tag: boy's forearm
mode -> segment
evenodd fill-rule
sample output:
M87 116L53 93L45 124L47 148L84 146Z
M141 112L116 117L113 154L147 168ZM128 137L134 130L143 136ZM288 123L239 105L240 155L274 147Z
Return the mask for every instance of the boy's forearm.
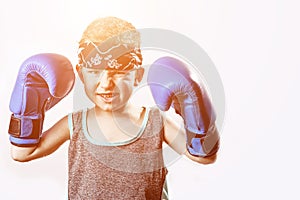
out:
M68 140L70 135L69 132L68 122L68 118L69 117L65 116L60 120L53 126L49 129L43 133L39 143L35 146L29 147L20 147L15 145L11 145L11 156L15 161L24 162L30 161L36 159L46 156L52 153L60 147L64 142Z
M20 162L26 162L32 160L33 158L32 156L34 151L35 151L37 147L36 146L32 147L21 147L13 145L11 145L11 156L13 160Z

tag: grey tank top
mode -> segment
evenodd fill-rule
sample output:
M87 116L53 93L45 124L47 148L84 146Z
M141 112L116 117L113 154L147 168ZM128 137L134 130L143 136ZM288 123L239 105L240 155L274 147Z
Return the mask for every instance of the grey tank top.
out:
M114 144L98 144L89 138L86 126L86 111L78 111L69 115L69 122L71 137L68 154L69 177L68 184L68 198L73 200L82 199L123 199L136 199L141 200L146 199L153 200L161 200L163 187L167 172L163 160L162 148L163 138L163 119L159 110L156 107L146 108L146 113L144 117L143 125L138 135L131 140L123 143Z

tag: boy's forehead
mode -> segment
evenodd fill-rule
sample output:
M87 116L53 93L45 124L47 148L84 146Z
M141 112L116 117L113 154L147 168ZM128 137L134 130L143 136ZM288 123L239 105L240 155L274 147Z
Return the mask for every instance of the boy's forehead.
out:
M121 65L126 64L123 62L130 62L130 60L134 58L134 56L140 54L139 45L139 41L134 40L132 34L137 34L137 31L131 31L108 39L100 43L95 42L88 40L80 44L78 54L80 64L82 64L86 67L90 67L94 68L103 67L102 65L106 65L112 67L120 67L120 63Z
M101 69L121 70L130 70L134 68L134 64L135 60L133 56L129 53L123 55L117 58L112 57L109 55L101 57L102 56L97 53L96 53L95 57L91 57L92 62L88 61L87 62L85 65L86 68Z
M129 48L125 45L123 44L119 44L112 46L109 48L105 48L105 45L103 48L103 44L99 44L91 42L85 45L81 45L84 46L79 48L81 48L79 53L81 57L83 60L92 62L91 63L91 64L95 64L98 62L103 61L107 61L111 59L117 59L135 50L133 49L135 48Z

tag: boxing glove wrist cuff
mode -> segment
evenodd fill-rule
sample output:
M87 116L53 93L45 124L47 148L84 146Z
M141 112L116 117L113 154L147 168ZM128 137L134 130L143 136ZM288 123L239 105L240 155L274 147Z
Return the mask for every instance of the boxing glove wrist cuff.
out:
M208 130L206 133L198 133L193 130L188 130L190 129L186 128L187 144L186 142L187 149L190 154L194 156L201 157L207 157L216 154L219 148L219 135L217 129L213 124Z
M13 114L12 113L8 132L10 135L10 140L15 146L16 144L19 146L28 145L32 144L33 146L37 144L39 141L40 134L42 129L43 120L43 116L18 116Z
M10 135L9 139L12 145L22 147L33 147L38 145L40 140L38 139L40 138L36 139L31 139L17 138L11 135Z

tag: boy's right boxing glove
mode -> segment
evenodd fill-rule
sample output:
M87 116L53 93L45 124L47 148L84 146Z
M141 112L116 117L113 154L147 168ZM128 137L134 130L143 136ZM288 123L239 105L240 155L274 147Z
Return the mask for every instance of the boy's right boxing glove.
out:
M74 84L75 77L72 65L68 59L62 55L49 53L42 54L38 54L31 57L24 61L19 70L16 82L10 100L10 109L12 113L9 127L10 141L13 145L22 146L33 146L38 144L43 127L44 113L56 104L70 92Z

